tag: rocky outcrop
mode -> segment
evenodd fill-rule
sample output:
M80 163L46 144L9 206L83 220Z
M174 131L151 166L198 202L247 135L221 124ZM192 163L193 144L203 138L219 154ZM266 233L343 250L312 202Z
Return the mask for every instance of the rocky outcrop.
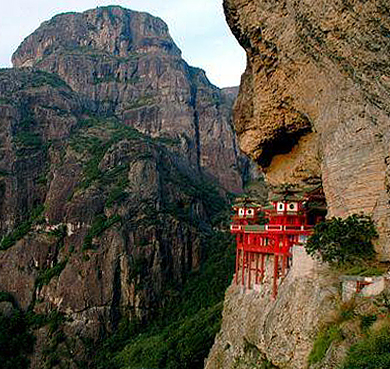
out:
M73 13L61 14L44 23L31 35L24 40L12 58L15 67L33 66L38 69L57 74L75 91L79 94L89 110L99 113L114 114L126 124L154 137L166 137L181 141L177 148L188 156L193 165L205 171L212 177L216 177L227 190L239 192L241 188L241 181L239 168L242 160L235 146L235 139L231 126L231 116L230 111L232 98L210 83L201 69L190 67L181 57L181 52L170 37L166 24L161 20L146 13L136 12L114 6L94 9L83 13Z
M307 257L296 257L295 262L286 278L281 285L276 299L272 299L272 272L273 262L271 256L266 262L267 274L263 283L250 290L234 284L227 290L225 298L222 326L205 366L206 369L224 369L237 368L244 369L258 367L303 369L307 367L307 355L311 349L318 325L333 308L332 296L337 289L335 282L325 268Z
M389 157L389 90L388 81L390 77L388 58L390 24L389 20L390 8L383 0L362 1L281 1L224 0L224 6L227 20L233 32L247 53L247 67L243 77L235 112L235 122L241 149L249 155L263 167L271 184L291 183L298 184L322 180L330 215L341 216L362 212L372 215L378 225L380 240L377 249L383 259L390 258Z

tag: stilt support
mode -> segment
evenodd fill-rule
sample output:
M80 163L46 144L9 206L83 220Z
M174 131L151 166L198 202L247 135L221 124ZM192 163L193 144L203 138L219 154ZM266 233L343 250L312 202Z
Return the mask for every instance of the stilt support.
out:
M247 285L248 291L251 287L251 275L252 267L251 269L252 262L252 258L253 254L249 252L248 255L248 270Z
M265 269L264 271L265 265L265 255L263 254L261 254L261 263L260 272L261 270L260 278L260 282L262 283L264 279Z
M239 265L241 251L237 248L236 253L236 257L235 274L235 283L237 286L238 282Z
M241 282L242 286L244 286L245 278L245 262L246 254L247 254L243 249L242 254L242 278Z
M273 290L272 297L275 298L276 298L278 285L278 275L279 259L279 255L275 254L274 257L274 265L273 286Z

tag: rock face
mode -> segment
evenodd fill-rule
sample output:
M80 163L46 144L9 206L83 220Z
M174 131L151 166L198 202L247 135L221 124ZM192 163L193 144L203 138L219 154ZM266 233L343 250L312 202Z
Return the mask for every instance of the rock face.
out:
M390 117L389 91L390 69L388 60L390 20L390 6L382 0L364 1L276 1L224 0L224 6L227 20L234 34L247 52L248 60L235 110L235 124L239 138L240 148L260 164L264 169L270 184L312 182L321 179L327 200L329 215L342 216L362 211L376 220L380 234L380 239L377 249L383 259L390 259L390 208L389 167Z
M41 70L58 74L79 95L90 110L96 113L105 113L114 114L128 125L154 137L167 137L180 140L179 150L187 155L193 165L209 173L230 191L240 191L241 187L240 173L237 169L242 163L234 144L235 140L231 126L231 95L224 94L209 82L202 70L189 66L181 57L181 52L170 37L166 24L158 18L153 17L146 13L135 12L119 7L106 7L79 13L71 13L59 15L44 23L31 35L24 40L12 58L15 67L31 66Z
M306 256L306 260L301 257L299 263L295 263L286 278L281 284L276 301L271 298L272 280L272 269L273 263L271 257L266 263L267 272L265 281L258 289L246 290L234 284L227 290L225 298L222 326L205 366L206 369L223 369L238 368L243 369L268 367L301 369L307 367L307 354L311 349L316 332L316 327L323 318L333 307L331 297L334 292L333 281L327 276L326 268L322 267ZM296 255L296 261L300 257Z
M238 135L240 148L263 168L266 178L271 185L293 184L300 186L322 182L330 217L362 212L371 215L377 224L380 235L377 250L381 259L390 260L390 195L389 178L390 110L389 97L390 65L388 59L390 44L390 6L382 0L362 1L303 1L223 0L226 18L234 34L247 53L247 67L242 79L234 114L234 122ZM333 307L329 295L338 295L330 287L333 283L316 266L302 276L295 272L303 266L293 256L293 269L282 283L276 301L271 301L267 283L256 292L246 293L233 285L226 293L222 328L217 338L206 365L206 369L244 369L256 367L270 367L270 363L279 368L304 368L308 366L308 357L322 320Z
M80 343L115 329L123 316L145 323L163 305L167 286L181 283L188 272L199 268L206 235L212 232L213 218L225 205L222 196L226 191L239 191L242 186L242 171L247 163L237 151L231 121L231 110L236 90L223 91L210 84L202 70L188 66L180 57L180 51L170 37L166 25L158 18L117 7L107 7L85 12L60 15L45 23L23 42L13 57L14 69L0 70L0 191L0 285L0 290L11 294L20 308L43 314L58 311L69 318L62 332L72 340L56 342L66 354L63 358L69 367L74 367L74 359L84 359ZM31 367L42 367L47 359L47 327L38 331L37 350Z

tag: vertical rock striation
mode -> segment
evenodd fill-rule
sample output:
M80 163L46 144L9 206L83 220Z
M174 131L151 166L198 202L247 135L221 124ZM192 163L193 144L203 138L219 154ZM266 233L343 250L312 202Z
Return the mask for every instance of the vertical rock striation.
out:
M348 0L263 1L245 0L224 0L226 19L235 36L247 53L247 67L243 75L234 113L234 120L240 148L261 166L269 183L273 185L293 184L304 187L309 184L322 182L330 216L343 216L363 212L372 216L376 223L380 234L377 250L381 259L390 260L390 188L389 184L390 120L390 65L388 56L390 48L390 6L383 0L358 1ZM306 261L293 257L293 268L282 283L275 301L271 300L267 283L257 291L245 292L234 286L227 291L224 308L222 328L216 340L206 365L206 369L245 369L254 367L303 368L308 367L308 357L320 326L333 306L332 301L337 295L328 272L315 264L305 275L298 272L305 268Z
M231 124L231 99L210 83L202 70L188 65L181 57L181 53L170 36L166 24L160 19L147 14L113 6L94 9L83 13L73 13L61 14L44 23L32 34L26 38L12 57L14 67L32 66L37 69L58 74L72 89L78 93L90 111L98 113L114 114L126 124L154 137L165 137L180 140L180 151L186 154L194 166L209 173L230 191L241 191L241 181L239 168L242 160L235 146L235 139Z
M302 183L322 179L330 215L343 216L362 211L373 216L380 232L380 240L377 249L383 259L390 258L389 153L390 138L389 133L390 118L389 91L390 67L388 60L390 23L389 19L390 9L384 0L362 1L276 1L224 0L224 6L227 20L234 34L247 52L247 64L235 110L235 123L241 149L263 166L271 183Z

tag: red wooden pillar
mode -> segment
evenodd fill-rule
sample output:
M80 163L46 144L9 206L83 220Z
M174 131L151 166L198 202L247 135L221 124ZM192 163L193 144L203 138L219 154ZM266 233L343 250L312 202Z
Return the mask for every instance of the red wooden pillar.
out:
M272 297L275 298L276 298L277 293L278 281L278 274L279 258L278 254L275 254L274 257L274 265L273 286L273 290Z
M261 272L260 281L262 284L264 277L264 268L265 254L261 254Z
M252 258L253 254L249 252L248 255L248 271L247 284L247 288L250 289L251 285L251 270Z
M237 243L236 257L235 274L235 283L237 286L238 282L238 277L239 267L240 255L241 253L239 249L238 248L238 240Z
M242 286L244 286L245 274L245 263L246 253L243 249L242 252L242 278L241 282Z
M280 248L280 239L279 235L277 235L275 241L274 245L273 250L274 253L278 253Z
M255 271L256 269L255 280L255 284L258 284L259 282L259 256L260 256L257 252L256 255L256 264Z
M285 254L283 254L282 263L282 278L284 278L286 273L287 265L287 255Z

